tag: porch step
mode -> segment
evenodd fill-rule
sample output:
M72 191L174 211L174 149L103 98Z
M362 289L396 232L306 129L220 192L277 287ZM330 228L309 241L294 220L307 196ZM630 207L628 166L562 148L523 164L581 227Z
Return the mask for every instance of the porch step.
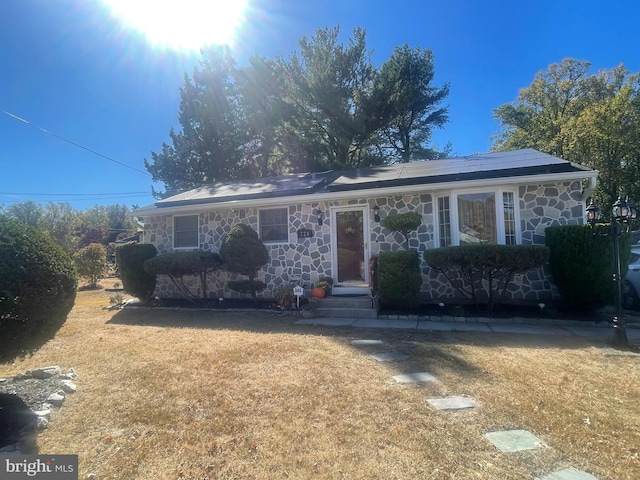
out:
M347 296L338 296L338 297L331 295L320 300L319 305L316 310L316 316L327 318L331 317L338 318L377 318L377 310L372 307L372 300L369 295Z

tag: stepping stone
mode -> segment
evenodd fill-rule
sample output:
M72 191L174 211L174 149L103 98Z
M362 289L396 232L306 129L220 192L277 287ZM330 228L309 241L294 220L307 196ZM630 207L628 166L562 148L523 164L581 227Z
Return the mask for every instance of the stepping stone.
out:
M380 340L374 340L360 339L358 340L352 340L351 343L353 345L363 346L374 345L380 345L384 344L384 342Z
M466 397L450 397L446 398L441 398L427 399L428 403L434 407L439 410L454 410L469 409L477 407L477 403L473 399Z
M536 477L535 480L599 480L595 477L587 473L573 468L563 470L559 471L540 477Z
M417 373L402 374L393 376L394 380L399 383L408 383L429 382L436 381L436 378L432 375L426 372L415 372Z
M502 431L492 432L485 434L485 437L497 447L501 452L514 452L548 447L543 441L529 432L524 430L513 430L509 431Z
M400 352L394 351L384 352L370 355L370 357L380 362L390 362L406 360L408 356Z

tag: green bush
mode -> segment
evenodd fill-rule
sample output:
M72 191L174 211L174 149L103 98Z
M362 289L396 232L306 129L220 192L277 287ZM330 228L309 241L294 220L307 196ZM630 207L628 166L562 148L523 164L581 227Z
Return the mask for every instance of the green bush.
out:
M258 270L266 264L269 260L269 255L267 250L255 231L250 227L244 224L236 224L224 238L220 250L220 255L224 264L224 268L231 272L249 276L249 283L242 281L229 281L228 285L230 289L244 293L251 293L252 297L256 298L256 292L264 289L267 286L262 282L258 281L254 281Z
M418 252L414 251L398 251L394 252L381 252L378 257L378 293L380 301L383 305L400 306L407 308L414 308L418 306L419 300L419 295L422 284L422 279Z
M296 303L296 297L294 293L293 287L286 285L281 285L274 293L274 297L276 300L278 305L286 309L292 308Z
M156 285L156 276L146 272L143 265L145 261L157 255L157 251L155 245L147 244L129 243L116 248L115 252L118 271L123 284L123 289L130 294L136 297L145 303L150 302Z
M64 323L74 303L77 289L77 275L75 265L68 255L50 239L48 235L20 222L0 217L0 362L10 361L17 356L37 349L54 336L56 332Z
M545 230L546 245L550 248L550 265L553 282L557 287L564 301L568 306L581 308L594 309L613 302L614 295L612 239L608 235L610 225L598 224L593 227L586 225L579 225L550 227ZM631 236L627 235L620 238L621 277L624 278L627 270L630 254Z
M107 270L107 250L102 244L96 243L92 243L76 252L73 257L77 268L78 274L81 278L86 278L89 282L89 286L95 288L98 284L98 280L104 276Z
M462 294L464 298L472 299L478 309L482 301L487 301L489 312L493 310L495 304L499 303L516 275L524 273L530 269L542 267L549 260L549 249L541 245L483 245L465 245L433 249L425 251L423 255L426 263L435 271L445 276L453 288Z
M201 286L201 294L203 299L208 299L207 282L207 275L212 271L220 268L223 263L219 254L213 252L203 251L184 251L158 255L145 261L143 265L145 271L152 275L159 275L163 274L168 276L172 282L185 298L190 299L195 298L184 283L183 279L184 275L194 275L199 277Z
M382 226L390 230L400 232L405 238L407 251L409 248L409 237L411 233L419 228L422 223L422 215L417 212L408 212L403 214L391 215L386 217L381 220Z

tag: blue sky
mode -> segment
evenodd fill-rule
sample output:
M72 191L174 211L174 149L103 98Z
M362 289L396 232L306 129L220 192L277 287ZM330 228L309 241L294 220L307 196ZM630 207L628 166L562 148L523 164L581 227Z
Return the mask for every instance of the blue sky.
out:
M113 16L100 0L0 0L0 110L30 121L31 126L0 112L0 206L23 201L68 201L77 209L116 203L145 205L154 201L150 193L152 183L142 163L154 151L159 151L171 128L180 128L177 119L180 89L185 73L190 74L199 56L159 47ZM231 48L240 64L253 53L269 57L293 53L301 36L312 36L315 29L339 25L345 40L356 26L364 27L376 66L386 60L396 45L429 48L434 52L436 85L450 83L449 108L450 122L435 134L434 142L442 146L450 141L457 155L488 151L499 124L492 119L492 110L516 98L519 89L530 84L537 72L567 56L592 62L593 72L623 64L632 72L640 72L639 34L640 2L636 0L603 1L585 0L437 1L425 0L368 1L326 0L319 2L276 0L251 0ZM80 148L32 126L35 125L86 148Z

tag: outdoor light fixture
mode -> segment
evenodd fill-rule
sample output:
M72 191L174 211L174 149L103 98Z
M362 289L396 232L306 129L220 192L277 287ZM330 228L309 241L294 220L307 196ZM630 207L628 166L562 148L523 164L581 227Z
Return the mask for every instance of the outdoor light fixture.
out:
M621 195L613 205L609 231L601 235L611 236L613 244L613 256L614 266L613 277L615 288L616 313L613 319L614 333L614 344L616 347L629 348L626 332L625 320L622 316L622 285L620 261L620 254L619 241L620 237L630 232L630 221L636 218L637 212L635 206L629 200L627 196L624 201ZM586 215L588 223L593 227L599 219L600 211L598 207L594 204L592 199L589 205L586 209Z
M321 210L317 210L316 213L318 225L323 225L323 213Z
M374 215L374 221L376 222L380 222L379 210L379 206L378 205L374 205L373 209Z

